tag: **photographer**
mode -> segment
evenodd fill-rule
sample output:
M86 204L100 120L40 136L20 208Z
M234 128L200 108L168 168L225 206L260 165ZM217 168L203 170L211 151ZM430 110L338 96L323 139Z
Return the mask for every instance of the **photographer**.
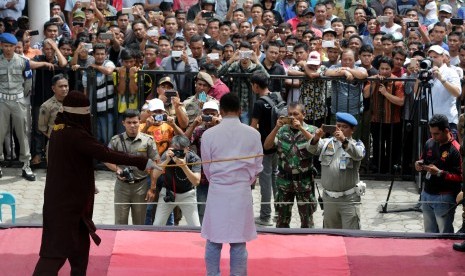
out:
M360 229L360 203L361 199L360 195L364 194L364 188L359 179L359 169L361 161L365 155L365 148L362 142L353 139L353 134L358 123L354 116L348 113L337 112L336 115L336 126L334 131L325 130L332 133L333 137L322 139L325 134L324 126L316 131L314 136L307 147L310 153L320 156L321 166L321 184L324 189L323 195L324 209L324 217L323 228L350 229Z
M435 114L444 114L448 119L450 131L456 140L457 137L458 112L456 102L457 97L461 96L461 86L460 79L456 71L452 68L448 67L444 61L444 50L441 46L435 45L430 47L428 54L430 60L425 60L420 63L420 67L424 70L428 70L428 74L431 74L429 82L432 82L431 95L431 103L429 103L429 118L431 118L433 114L433 109ZM417 80L414 90L416 94L418 91L419 80ZM420 80L422 77L422 72L420 71Z
M288 202L291 204L280 204L278 210L278 215L276 227L281 228L289 228L292 215L292 208L295 197L297 200L299 213L301 221L301 228L313 228L313 214L316 209L314 193L314 185L312 173L313 164L312 159L313 155L307 150L305 146L315 133L316 127L304 123L305 113L305 107L299 103L292 103L288 105L288 117L280 117L277 122L275 127L267 137L264 143L264 149L269 150L276 146L278 158L278 172L276 183L277 188L275 201L280 202Z
M462 174L460 147L459 143L454 139L449 126L448 118L442 114L436 114L429 121L429 128L432 138L429 139L422 150L422 156L415 164L415 170L426 172L425 183L424 188L421 194L422 205L422 209L424 220L424 226L425 232L434 233L454 233L453 226L455 208L448 209L455 204L456 197L461 188Z
M154 173L154 177L148 195L149 200L153 200L154 194L150 191L154 191L158 178L163 176L163 184L158 201L158 205L154 223L155 226L164 226L173 209L178 205L181 210L189 226L200 226L199 216L198 215L195 186L199 186L201 175L201 164L189 165L186 164L191 163L200 162L200 157L193 152L189 150L190 141L185 136L175 135L171 141L171 146L162 156L162 161L161 166L172 165L178 165L173 167L166 167L164 172L158 171Z
M133 225L143 225L145 221L146 209L147 205L143 204L147 199L148 191L148 173L131 166L121 166L114 164L104 163L109 169L116 172L117 178L115 185L115 224L121 224L128 225L128 219L130 209L131 211ZM146 157L154 161L159 159L159 157L156 145L152 136L139 132L140 116L139 111L128 109L123 115L123 119L122 123L126 131L114 136L110 141L109 148L115 150L120 151L134 155Z

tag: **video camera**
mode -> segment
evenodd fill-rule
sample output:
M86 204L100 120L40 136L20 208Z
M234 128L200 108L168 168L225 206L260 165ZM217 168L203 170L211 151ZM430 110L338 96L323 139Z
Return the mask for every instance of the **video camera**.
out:
M421 60L420 64L419 78L420 80L426 82L432 79L432 73L431 69L433 64L432 60L428 58Z

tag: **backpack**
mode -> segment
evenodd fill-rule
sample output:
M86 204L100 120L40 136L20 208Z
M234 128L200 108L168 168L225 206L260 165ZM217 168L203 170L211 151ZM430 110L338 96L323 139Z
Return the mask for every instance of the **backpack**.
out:
M275 126L277 121L280 116L287 116L287 105L285 101L281 97L280 93L276 92L272 92L268 95L267 95L260 97L262 99L272 107L271 112L271 129L274 129Z

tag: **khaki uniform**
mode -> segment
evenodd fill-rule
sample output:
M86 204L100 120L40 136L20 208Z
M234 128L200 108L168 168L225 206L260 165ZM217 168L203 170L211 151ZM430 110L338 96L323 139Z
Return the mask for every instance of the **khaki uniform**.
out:
M41 105L39 113L38 124L38 130L48 137L50 137L55 121L57 114L62 107L62 103L57 100L55 96L53 96ZM46 155L48 158L48 143L46 149Z
M126 204L115 204L115 224L128 224L128 220L129 210L131 210L132 218L133 225L143 225L145 221L146 211L147 205L141 204L130 204L133 203L146 203L145 199L148 189L148 176L147 172L137 169L137 167L129 166L119 166L121 169L128 168L132 171L135 181L131 183L117 179L115 186L115 203L128 203ZM154 160L158 160L159 156L156 145L152 137L146 134L139 132L133 141L127 135L125 131L122 135L128 152L133 155L144 157ZM124 152L124 149L119 135L114 135L110 141L109 148L117 151Z
M359 168L362 160L365 154L365 149L362 142L350 139L345 151L341 142L332 138L321 139L314 145L308 143L307 148L311 154L320 155L321 169L321 183L324 189L323 195L324 209L324 228L353 229L360 229L360 197L355 191L355 187L359 180Z
M27 68L27 59L16 54L15 53L9 62L3 55L0 55L0 161L4 160L3 149L4 140L9 127L10 117L11 115L13 127L17 136L20 148L20 152L19 161L28 163L31 157L28 136L28 130L30 127L28 124L29 108L29 104L25 96L25 86L28 93L30 81L31 80L24 77L24 72Z
M55 96L53 96L41 105L39 114L38 125L38 129L48 137L50 137L51 132L52 132L57 113L59 112L63 105L61 101L60 103Z

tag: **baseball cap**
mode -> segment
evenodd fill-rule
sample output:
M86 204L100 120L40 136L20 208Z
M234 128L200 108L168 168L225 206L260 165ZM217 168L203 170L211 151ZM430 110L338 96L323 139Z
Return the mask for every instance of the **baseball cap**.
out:
M430 47L428 51L428 53L432 51L433 51L440 55L444 54L444 49L440 46L438 45L434 45Z
M314 15L314 11L313 8L310 7L308 8L302 12L300 16L307 16L305 15L310 14Z
M323 30L323 36L327 33L332 33L336 38L337 36L337 34L335 30L331 28L326 28L328 29Z
M165 111L164 104L160 99L153 99L147 102L149 111L161 110Z
M448 12L446 13L452 14L452 7L450 5L446 4L444 4L440 5L440 7L439 12L443 11L444 12Z
M210 109L214 110L219 111L219 109L218 104L214 101L209 101L205 103L204 102L202 110Z
M308 59L307 60L307 64L312 65L319 65L321 64L321 60L320 55L317 51L312 51L309 55Z
M83 11L79 10L77 12L76 10L73 14L73 18L78 18L85 19L86 17L85 18L85 13Z
M158 83L158 85L160 85L164 83L168 83L171 84L172 87L174 87L174 83L172 81L170 77L163 77L163 79L162 77Z

